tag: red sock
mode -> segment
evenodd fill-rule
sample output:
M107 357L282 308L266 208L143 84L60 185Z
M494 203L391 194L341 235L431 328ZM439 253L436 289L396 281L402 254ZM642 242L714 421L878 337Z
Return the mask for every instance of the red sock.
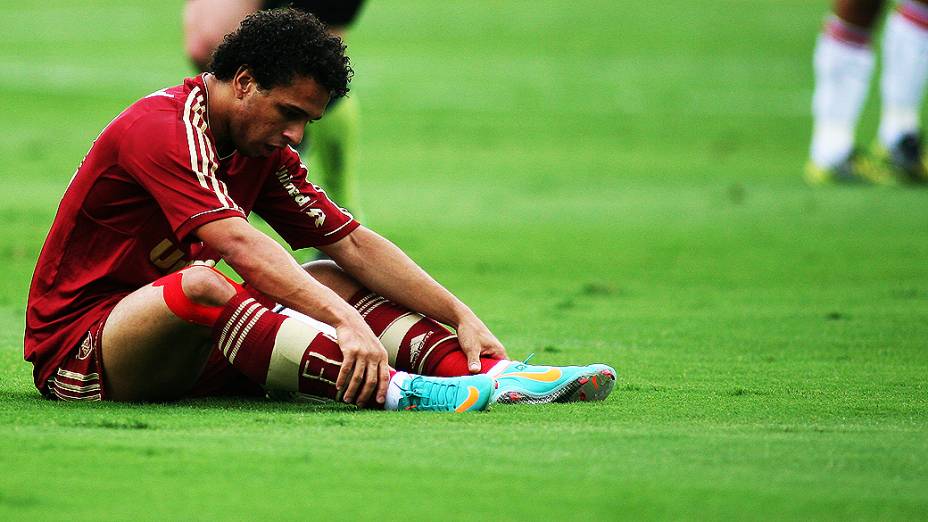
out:
M467 359L464 353L459 349L447 354L437 363L434 373L429 375L441 377L450 377L470 375L469 367ZM487 373L502 360L485 356L481 356L480 360L481 366L480 373Z
M336 380L341 368L342 353L336 341L322 333L318 333L304 352L299 366L300 370L298 379L299 393L336 400L340 400L342 395L335 387ZM372 406L376 401L371 401Z
M898 13L912 23L924 30L928 30L928 7L912 0L907 0L898 4L897 9Z
M349 303L357 309L374 333L378 336L390 355L390 365L398 370L423 375L434 375L437 363L450 353L460 350L456 335L439 322L412 311L366 290L362 290L350 299Z
M858 47L868 47L870 44L872 33L869 29L856 26L849 23L836 16L830 16L826 21L824 31L830 38L846 44Z
M265 387L278 339L278 333L285 320L294 321L265 307L247 292L242 291L233 296L223 308L213 328L213 339L219 352L237 369L255 383ZM282 382L286 384L278 387L286 391L294 391L318 397L338 399L340 395L334 386L341 367L342 353L335 340L321 333L316 333L306 346L305 340L314 334L311 329L306 335L300 346L277 346L279 360L275 362L276 384ZM311 328L300 323L299 328Z

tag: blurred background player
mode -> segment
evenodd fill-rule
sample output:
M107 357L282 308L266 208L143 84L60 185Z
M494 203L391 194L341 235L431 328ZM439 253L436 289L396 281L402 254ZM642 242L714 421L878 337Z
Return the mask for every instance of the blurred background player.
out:
M276 0L188 0L185 5L184 20L185 51L199 73L207 70L212 52L221 43L223 36L235 29L244 17L259 10L291 6L296 9L312 13L326 25L329 33L338 36L344 41L347 28L358 18L364 0L310 0L298 1ZM327 193L360 220L364 221L358 191L357 181L359 138L359 104L353 92L351 96L333 100L327 108L325 118L307 127L305 136L300 148L302 153L308 153L314 179Z
M886 184L892 182L894 176L901 181L912 183L928 183L928 176L923 158L919 118L928 72L928 0L903 0L889 16L884 31L882 48L883 64L880 85L882 104L878 135L869 158L855 147L854 135L861 111L865 103L875 63L872 35L884 3L877 0L836 0L814 51L815 87L813 102L814 126L809 161L806 168L806 179L811 184L839 182Z

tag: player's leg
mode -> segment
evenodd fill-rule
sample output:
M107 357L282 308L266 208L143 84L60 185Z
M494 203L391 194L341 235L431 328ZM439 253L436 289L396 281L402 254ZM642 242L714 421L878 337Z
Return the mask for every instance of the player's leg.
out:
M307 152L311 163L315 166L316 182L325 189L331 199L350 211L360 221L365 222L359 195L358 181L360 112L357 95L353 92L348 96L334 101L329 105L323 118L307 127L303 150ZM285 2L295 8L311 12L327 25L329 33L345 40L349 29L357 19L364 4L363 0L299 0ZM265 0L265 7L274 7L286 3L282 0Z
M235 29L244 17L258 10L261 5L261 0L187 0L184 7L183 22L185 45L186 52L190 60L199 71L205 71L209 63L213 51L221 42L224 36Z
M348 97L337 100L328 107L322 119L308 126L306 139L310 155L310 163L318 167L315 171L319 184L335 202L347 209L360 221L364 221L359 195L358 183L360 110L356 95L351 93Z
M335 262L324 260L307 263L303 266L312 276L355 307L387 350L391 367L418 374L438 376L459 376L469 374L466 359L460 349L456 335L446 327L433 319L403 307L369 291L347 274ZM455 356L442 368L442 362L448 354L459 354L463 363L463 368L448 366ZM482 361L484 374L501 361L485 356ZM305 320L303 315L285 309L282 313Z
M889 16L885 29L882 49L883 61L881 80L882 108L878 139L878 153L902 181L922 183L928 182L928 175L922 156L922 147L919 122L925 87L928 80L928 0L906 0L900 2L896 10Z
M450 377L469 375L468 361L461 348L455 333L433 319L411 311L365 289L331 261L318 261L303 266L318 280L332 289L356 308L388 351L391 365L399 369L421 374ZM539 403L604 400L612 390L616 379L616 371L607 365L570 366L560 367L531 365L521 362L481 357L481 372L495 378L498 385L493 399L501 403ZM285 312L302 319L301 314Z
M815 87L813 98L814 127L810 149L810 159L806 171L807 180L814 184L834 182L884 181L875 170L862 168L854 150L854 136L859 117L867 96L875 61L871 43L871 35L883 2L874 0L837 0L817 41L814 53Z
M361 206L358 182L358 175L360 156L360 107L356 93L352 92L348 96L334 100L328 105L323 118L307 126L303 141L298 148L301 154L308 154L310 164L314 166L314 181L324 189L329 197L340 206L351 212L354 217L362 222L367 221ZM330 28L331 33L343 38L344 28ZM315 254L315 259L327 259L326 255L319 250Z
M308 325L269 310L257 297L211 268L196 266L169 275L129 295L114 308L104 327L102 344L103 364L108 397L115 400L166 400L185 396L196 384L213 349L217 351L236 369L253 382L265 388L337 400L342 396L334 384L341 367L342 356L336 340ZM391 381L387 407L393 409L412 403L422 409L463 411L486 408L492 389L492 379L438 379L396 374Z
M110 314L104 326L101 345L106 388L109 398L119 401L175 399L183 395L194 385L205 365L212 347L210 328L177 316L165 302L163 285L153 284L137 290L119 302ZM219 307L236 293L235 287L205 266L186 270L182 282L182 289L192 302L211 308Z

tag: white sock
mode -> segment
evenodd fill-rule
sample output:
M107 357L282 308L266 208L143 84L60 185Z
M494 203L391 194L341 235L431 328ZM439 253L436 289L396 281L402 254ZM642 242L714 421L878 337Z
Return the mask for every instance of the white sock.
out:
M501 360L485 373L487 375L494 378L498 377L513 361L505 360Z
M409 373L398 371L397 370L391 379L389 384L384 405L384 409L393 411L398 409L398 405L399 401L402 396L402 388L410 377Z
M814 54L814 64L816 81L813 102L814 127L810 155L811 161L823 168L834 167L846 159L853 149L855 129L868 92L875 61L874 53L870 47L851 44L836 39L827 34L822 34L818 39Z
M889 18L885 30L883 46L883 68L881 81L882 103L881 119L878 133L881 144L887 147L892 147L906 134L918 132L920 111L928 74L928 30L903 16L895 11Z

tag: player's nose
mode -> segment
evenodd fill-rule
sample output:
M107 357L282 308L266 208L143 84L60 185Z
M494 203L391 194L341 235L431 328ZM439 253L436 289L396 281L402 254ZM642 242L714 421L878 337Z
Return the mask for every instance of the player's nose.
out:
M299 144L302 140L305 130L305 125L295 124L290 126L289 126L284 130L283 135L290 145L295 146Z

